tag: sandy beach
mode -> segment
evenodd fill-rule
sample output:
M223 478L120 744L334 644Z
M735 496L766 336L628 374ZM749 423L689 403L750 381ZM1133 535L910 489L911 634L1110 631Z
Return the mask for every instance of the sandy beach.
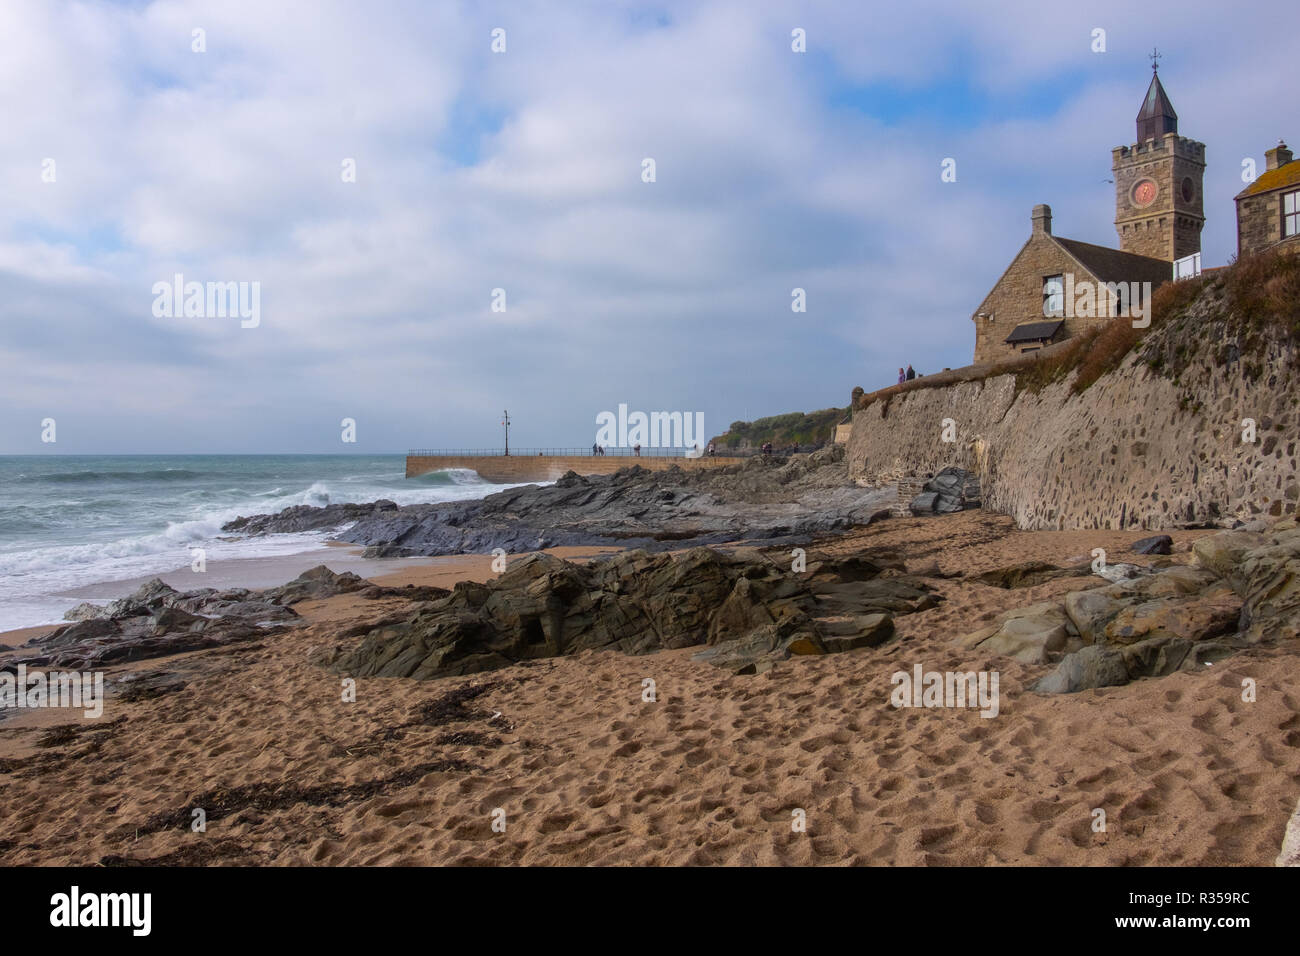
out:
M173 863L303 865L472 864L1267 865L1275 858L1300 782L1300 739L1294 646L1259 646L1192 673L1055 696L1030 693L1025 686L1050 668L962 651L953 641L1007 610L1075 590L1076 578L1011 591L951 577L1037 559L1067 566L1103 546L1118 560L1151 561L1126 552L1131 532L1018 532L1008 517L969 512L936 519L896 519L854 531L822 546L850 554L901 548L910 571L926 574L945 599L938 607L897 618L897 640L841 654L792 658L758 676L737 676L691 659L692 648L636 657L607 650L542 660L458 679L358 679L355 704L343 702L341 677L310 662L315 649L403 602L346 595L296 605L310 625L269 641L110 668L108 680L166 668L185 685L151 699L128 701L111 695L98 722L51 712L20 712L0 723L0 858L3 864ZM1001 677L1001 711L992 720L962 709L897 709L890 705L891 675L919 664L929 669L996 669ZM454 583L491 576L490 556L468 556L375 578L388 586ZM1172 532L1176 563L1203 531ZM206 833L189 828L195 805L207 810ZM1257 702L1242 702L1243 678L1257 682ZM1093 829L1098 809L1106 811L1105 833ZM654 702L642 698L647 678L654 681ZM807 831L791 827L802 810Z

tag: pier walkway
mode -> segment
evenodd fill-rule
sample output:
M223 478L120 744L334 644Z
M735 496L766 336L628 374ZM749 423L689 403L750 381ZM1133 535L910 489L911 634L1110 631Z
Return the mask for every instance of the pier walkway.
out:
M406 477L413 477L435 471L449 469L466 469L475 471L484 480L501 483L513 483L556 480L570 470L582 475L612 474L619 469L637 465L649 470L664 470L675 465L687 469L713 468L743 463L746 457L722 456L687 458L683 449L643 448L639 457L627 448L608 449L605 455L592 456L590 448L512 448L508 456L501 449L417 449L409 451L406 460Z

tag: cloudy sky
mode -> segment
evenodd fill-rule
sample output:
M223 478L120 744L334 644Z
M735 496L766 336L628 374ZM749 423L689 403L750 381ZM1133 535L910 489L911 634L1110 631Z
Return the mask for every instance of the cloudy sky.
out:
M498 444L502 408L513 417L512 445L590 445L601 410L703 411L709 435L738 419L847 404L852 387L887 385L908 361L922 373L969 362L973 341L970 314L1028 235L1031 206L1050 202L1058 235L1116 246L1110 147L1131 142L1155 44L1182 133L1207 143L1205 263L1222 264L1236 251L1233 196L1241 187L1241 163L1286 137L1300 141L1300 109L1287 81L1300 31L1294 0L1270 0L1244 8L1212 2L928 3L329 2L272 0L130 3L4 0L0 27L0 453L379 452ZM154 284L181 273L186 281L259 282L260 325L243 329L238 318L155 316ZM356 445L340 443L342 418L356 419ZM57 444L40 442L44 418L56 419ZM791 289L806 289L807 312L791 312ZM941 182L943 159L956 159L957 182ZM793 29L805 30L807 52L791 51ZM1106 52L1092 52L1094 29L1105 29ZM654 159L656 182L642 182L644 159ZM505 312L492 311L493 289L505 290ZM492 52L494 29L504 30L505 52Z

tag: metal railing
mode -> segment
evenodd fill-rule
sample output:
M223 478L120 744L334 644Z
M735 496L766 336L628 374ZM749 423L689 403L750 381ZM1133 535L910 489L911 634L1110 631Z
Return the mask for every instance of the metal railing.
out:
M626 447L606 447L603 457L636 458L686 458L688 449L678 448L656 448L642 447L638 456L634 449ZM408 457L505 457L504 448L485 449L481 448L445 449L412 449L407 452ZM561 456L568 457L593 457L592 448L588 446L575 448L555 447L540 447L510 448L509 457ZM734 450L720 447L716 449L715 457L738 458L760 455L761 451L757 449ZM774 448L773 454L782 456L797 452L806 453L822 448L823 444L788 448ZM706 451L698 457L709 457Z
M481 449L411 449L407 456L418 457L504 457L506 452L501 448ZM509 452L510 457L560 456L569 457L594 457L590 446L583 448L546 447L516 448L512 446ZM604 457L685 458L688 449L678 448L642 448L639 457L632 448L618 448L610 447L605 450ZM719 456L730 456L730 453L719 452Z

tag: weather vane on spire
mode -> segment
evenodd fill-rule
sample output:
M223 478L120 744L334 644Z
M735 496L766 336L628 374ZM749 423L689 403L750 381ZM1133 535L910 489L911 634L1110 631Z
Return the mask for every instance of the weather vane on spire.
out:
M1148 57L1151 59L1153 72L1158 71L1158 60L1163 56L1159 53L1157 48L1153 47L1153 53Z

